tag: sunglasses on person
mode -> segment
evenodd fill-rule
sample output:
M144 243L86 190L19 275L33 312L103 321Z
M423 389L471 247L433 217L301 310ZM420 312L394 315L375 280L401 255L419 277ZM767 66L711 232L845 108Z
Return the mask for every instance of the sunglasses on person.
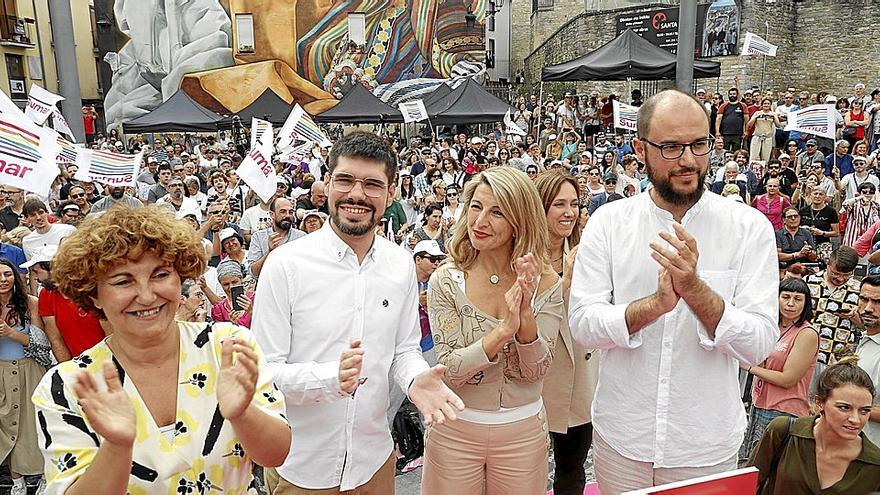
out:
M599 176L600 174L596 172L593 172L589 173L589 176Z
M68 196L72 199L76 199L85 197L85 194L83 193L79 193L81 194L71 194Z
M457 197L459 193L450 191L451 192L447 192L447 197Z
M778 170L781 168L777 165L767 167L771 170Z

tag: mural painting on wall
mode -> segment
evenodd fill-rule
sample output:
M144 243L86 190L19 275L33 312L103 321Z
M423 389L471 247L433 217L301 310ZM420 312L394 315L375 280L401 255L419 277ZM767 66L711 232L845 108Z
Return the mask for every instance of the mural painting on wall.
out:
M426 88L454 75L472 75L480 72L485 55L484 25L486 0L114 0L111 13L119 32L126 40L118 51L106 53L104 59L113 70L112 85L104 101L108 123L127 121L151 111L180 89L211 110L226 114L239 112L269 88L288 103L298 102L312 115L330 108L357 82L388 99L388 88ZM365 41L361 46L349 40L348 14L364 13ZM475 17L468 26L469 12Z

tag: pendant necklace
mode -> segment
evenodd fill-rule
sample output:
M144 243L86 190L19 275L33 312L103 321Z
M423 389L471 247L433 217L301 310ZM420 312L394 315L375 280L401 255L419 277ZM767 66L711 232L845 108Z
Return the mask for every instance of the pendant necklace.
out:
M489 277L489 281L492 285L496 285L500 282L500 278L499 275L492 273Z

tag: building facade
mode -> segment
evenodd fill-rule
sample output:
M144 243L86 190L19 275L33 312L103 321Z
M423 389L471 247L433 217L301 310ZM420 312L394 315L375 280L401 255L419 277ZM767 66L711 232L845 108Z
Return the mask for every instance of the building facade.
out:
M851 95L855 82L862 82L870 88L880 86L880 76L876 68L876 58L880 51L876 46L876 27L880 21L880 3L876 0L735 0L739 11L739 50L746 32L756 33L779 47L777 57L731 55L710 58L723 64L721 78L697 81L697 85L711 91L725 91L734 84L734 76L739 76L741 87L759 86L763 75L763 87L780 91L790 87L811 92L826 91L838 96ZM541 68L576 58L597 48L617 36L617 20L620 15L647 12L660 8L677 6L679 2L644 2L588 0L532 0L538 9L529 15L529 31L514 30L513 59L524 59L522 71L526 82L521 91L539 90ZM589 82L544 84L544 92L561 93L569 89L624 92L630 87L644 86L637 82L630 83ZM522 26L524 21L522 9L514 8L513 24ZM655 88L671 84L667 81L648 85Z
M31 84L37 84L54 93L58 93L58 80L49 13L48 0L0 0L0 50L4 63L0 65L0 89L23 108L26 103ZM94 24L94 10L89 0L71 0L71 4L81 96L84 104L92 104L99 108L102 102L97 72L97 45L93 36Z

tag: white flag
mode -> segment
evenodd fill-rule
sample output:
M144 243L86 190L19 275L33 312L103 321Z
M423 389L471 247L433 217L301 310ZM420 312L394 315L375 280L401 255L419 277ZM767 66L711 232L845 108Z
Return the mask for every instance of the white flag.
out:
M778 46L770 43L758 35L747 31L742 50L742 55L763 55L776 57Z
M57 108L53 108L52 119L52 127L60 133L64 134L69 137L72 141L76 141L73 133L62 114Z
M37 124L42 125L46 120L52 114L56 104L60 101L64 100L64 98L48 91L37 85L32 83L30 90L28 101L25 112L27 116Z
M237 169L238 175L261 199L264 203L268 203L277 190L277 175L272 161L273 143L273 136L271 123L257 119L253 119L252 136L259 136L253 146ZM267 123L268 129L264 128ZM257 127L262 126L262 130Z
M788 119L785 131L798 131L817 135L831 139L835 138L836 125L837 121L837 111L833 105L825 104L821 105L813 105L797 111L789 112Z
M418 122L423 120L427 120L429 117L422 99L416 100L400 103L398 107L403 116L405 123Z
M510 109L508 109L504 117L504 121L506 129L506 133L512 135L518 135L523 136L527 135L527 132L519 127L512 119Z
M98 182L103 184L115 186L132 187L136 186L136 180L143 158L143 150L135 155L117 153L104 150L91 150L78 145L65 145L75 147L75 162L79 168L73 178L86 182Z
M268 132L270 136L270 143L273 130L273 127L271 123L267 121L256 118L252 118L252 127L250 149L256 148L257 144L261 139L264 133Z
M637 127L638 107L622 103L616 100L613 100L613 124L616 129L624 129L633 131L637 131Z
M297 102L296 103L281 129L278 136L278 150L285 150L289 148L293 148L298 140L305 141L309 141L322 146L331 146L332 142L327 137L320 128Z
M53 129L36 127L25 117L3 112L0 116L0 140L3 144L0 148L0 183L11 185L44 196L48 196L53 182L59 173L55 159L59 152L58 135Z

